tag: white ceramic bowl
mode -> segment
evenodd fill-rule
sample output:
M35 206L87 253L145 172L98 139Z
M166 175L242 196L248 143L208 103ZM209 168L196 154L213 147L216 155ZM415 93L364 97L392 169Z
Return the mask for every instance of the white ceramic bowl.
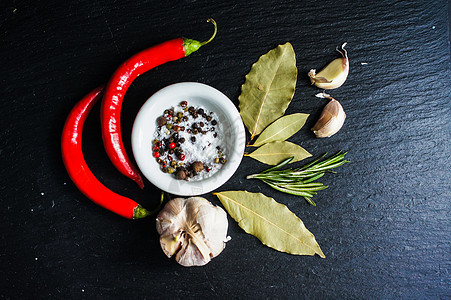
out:
M141 108L134 122L132 134L132 147L134 156L140 170L149 181L160 189L172 194L184 196L191 196L204 194L214 190L224 184L236 171L243 157L245 145L245 129L238 111L229 98L216 89L204 84L193 82L182 82L165 87L150 97ZM178 105L182 101L186 101L192 106L199 106L207 110L215 112L224 129L224 136L226 148L224 152L227 156L227 163L209 178L197 181L176 180L173 175L162 172L158 163L152 155L152 144L156 127L156 119L163 114L164 110Z

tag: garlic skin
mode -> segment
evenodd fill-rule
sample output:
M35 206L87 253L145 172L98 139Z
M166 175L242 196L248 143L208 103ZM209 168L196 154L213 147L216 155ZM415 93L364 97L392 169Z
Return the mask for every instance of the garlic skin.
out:
M213 258L220 254L225 247L225 243L231 238L227 236L228 222L226 213L222 208L212 205L207 199L200 197L185 198L176 198L168 202L158 215L156 221L156 226L157 230L160 235L160 244L165 254L169 257L175 256L176 261L180 264L187 267L192 266L201 266L207 264Z
M342 44L342 51L337 48L337 51L343 56L340 58L338 58L329 63L328 65L317 74L316 73L316 69L311 69L308 74L309 78L310 76L311 83L320 88L325 89L335 89L341 86L346 80L349 73L349 60L347 54L347 52L344 48L347 43Z
M324 108L321 114L319 119L313 127L312 130L318 138L330 137L339 131L342 127L346 118L346 115L341 104L336 100L329 96L330 97L322 97L325 98L330 98L331 100Z

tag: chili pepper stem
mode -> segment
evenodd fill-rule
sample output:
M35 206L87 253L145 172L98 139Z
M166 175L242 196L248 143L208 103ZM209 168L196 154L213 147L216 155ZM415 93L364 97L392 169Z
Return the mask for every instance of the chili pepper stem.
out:
M210 18L206 21L212 23L214 26L214 31L211 37L207 40L203 42L200 42L196 40L191 39L183 38L183 45L185 52L185 56L187 56L196 51L201 47L209 43L215 38L217 31L217 25L215 21L211 18Z
M161 207L164 200L164 192L162 191L161 193L160 202L156 208L150 211L149 211L141 206L142 205L138 205L135 209L133 215L133 219L138 219L147 217L156 213L160 210Z
M137 219L144 218L150 215L150 212L144 208L140 205L137 205L135 209L134 210L133 215L133 219Z

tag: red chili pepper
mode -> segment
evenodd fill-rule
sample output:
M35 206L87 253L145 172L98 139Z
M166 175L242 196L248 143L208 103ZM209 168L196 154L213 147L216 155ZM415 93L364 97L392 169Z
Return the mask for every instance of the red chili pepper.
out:
M185 57L196 51L202 46L210 42L215 36L218 29L214 20L209 19L207 21L213 23L215 27L214 32L210 39L204 42L183 38L174 39L152 47L138 53L127 60L117 69L111 78L106 88L101 109L101 120L103 139L106 151L112 162L121 173L135 181L142 189L144 185L142 179L138 172L137 168L132 164L125 151L121 135L121 127L120 120L121 108L125 93L131 84L139 75L144 73L159 65Z
M86 196L94 202L103 207L117 214L130 219L142 218L148 216L152 213L142 207L134 201L128 198L115 193L103 185L94 175L90 170L85 161L82 151L82 138L83 126L86 119L93 106L101 97L103 87L99 87L84 97L71 111L66 121L63 131L61 144L63 161L70 177L79 190Z

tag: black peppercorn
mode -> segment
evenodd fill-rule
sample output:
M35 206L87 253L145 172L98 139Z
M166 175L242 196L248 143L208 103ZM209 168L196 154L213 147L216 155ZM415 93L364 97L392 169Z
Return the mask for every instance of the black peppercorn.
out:
M191 139L191 140L193 143L196 142L196 137L192 136Z
M216 120L212 120L211 123L213 125L217 125L217 121Z

